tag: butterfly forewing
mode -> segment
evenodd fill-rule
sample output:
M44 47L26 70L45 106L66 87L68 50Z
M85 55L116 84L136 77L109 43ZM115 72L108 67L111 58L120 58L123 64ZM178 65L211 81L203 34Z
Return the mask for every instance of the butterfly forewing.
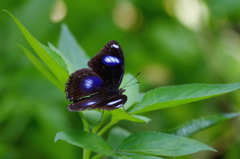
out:
M123 53L119 44L115 41L111 41L106 44L103 49L101 49L99 53L95 56L88 62L88 66L93 69L93 71L97 73L103 80L106 84L109 89L118 89L118 88L120 85L123 77L124 71L124 58Z

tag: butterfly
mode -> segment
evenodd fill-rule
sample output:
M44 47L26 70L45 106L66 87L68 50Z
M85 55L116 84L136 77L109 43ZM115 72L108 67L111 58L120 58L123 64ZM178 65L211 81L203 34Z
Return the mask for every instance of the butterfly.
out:
M93 58L89 60L88 64L89 68L85 68L78 70L71 74L66 84L66 90L65 88L66 96L67 100L72 102L68 107L68 111L82 111L89 108L92 109L113 110L121 107L125 104L127 100L127 96L122 93L126 90L124 89L118 89L122 81L124 72L124 58L122 50L120 46L116 41L112 40L103 47L98 54L96 54Z

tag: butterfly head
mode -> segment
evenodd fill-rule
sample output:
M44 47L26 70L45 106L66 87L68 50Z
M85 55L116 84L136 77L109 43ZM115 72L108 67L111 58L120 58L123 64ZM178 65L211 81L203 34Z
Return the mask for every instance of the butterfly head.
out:
M124 89L120 88L122 89L112 90L108 90L107 94L108 96L111 95L117 94L121 94L126 91L124 90L126 89Z

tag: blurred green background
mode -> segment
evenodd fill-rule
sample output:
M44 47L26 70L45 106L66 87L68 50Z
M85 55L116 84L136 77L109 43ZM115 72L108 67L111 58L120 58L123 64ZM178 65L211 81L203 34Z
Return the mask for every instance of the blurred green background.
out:
M231 83L240 82L240 0L152 0L148 1L134 0L100 0L96 1L56 0L0 0L0 10L5 9L13 13L38 40L46 45L49 41L57 46L61 24L66 24L81 45L90 57L94 56L109 40L117 40L121 45L124 52L126 64L126 73L135 74L141 71L141 75L137 77L140 82L140 92L145 92L156 87L192 83ZM0 159L21 159L40 158L51 159L55 158L62 159L70 159L81 158L82 150L62 141L54 143L53 138L58 131L75 130L82 129L82 123L77 113L67 112L68 103L63 92L61 92L42 75L30 62L18 46L20 44L31 49L9 15L4 12L0 12L0 122ZM125 122L120 122L119 125L133 132L142 131L164 131L192 119L222 112L238 112L240 107L240 92L238 91L229 94L203 101L144 114L153 120L149 124ZM218 125L203 131L191 137L211 146L216 149L219 153L203 152L178 158L185 159L240 159L240 131L239 118Z

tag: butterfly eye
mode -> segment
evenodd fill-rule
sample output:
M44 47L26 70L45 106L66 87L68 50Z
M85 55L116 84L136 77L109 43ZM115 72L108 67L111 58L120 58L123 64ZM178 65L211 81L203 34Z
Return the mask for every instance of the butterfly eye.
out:
M93 76L88 76L90 77L86 77L81 80L79 84L80 85L80 89L87 90L93 91L91 90L96 89L100 88L100 87L102 83L101 79L97 77Z
M121 61L119 60L120 59L114 56L106 55L108 56L104 56L103 59L103 63L110 66L115 66L121 63Z

